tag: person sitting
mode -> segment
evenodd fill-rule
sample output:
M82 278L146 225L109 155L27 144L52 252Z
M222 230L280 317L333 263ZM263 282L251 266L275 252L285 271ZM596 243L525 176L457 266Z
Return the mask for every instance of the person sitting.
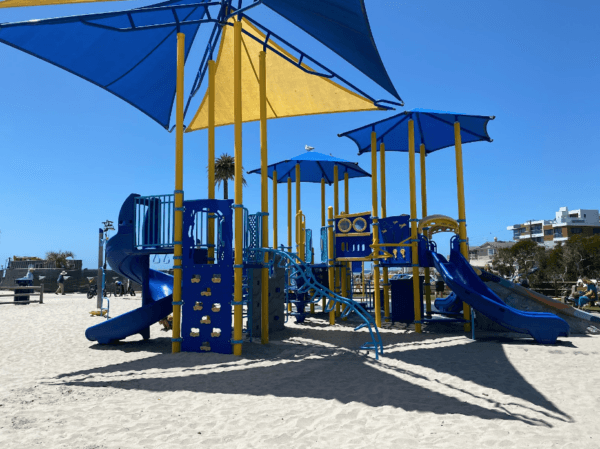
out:
M597 292L597 286L588 279L586 278L583 280L584 284L584 291L583 295L578 298L577 304L580 309L586 304L591 302L592 305L598 299Z
M565 302L572 302L576 305L580 296L584 293L582 292L583 288L583 283L582 279L580 279L572 286L571 290L570 295L565 297Z

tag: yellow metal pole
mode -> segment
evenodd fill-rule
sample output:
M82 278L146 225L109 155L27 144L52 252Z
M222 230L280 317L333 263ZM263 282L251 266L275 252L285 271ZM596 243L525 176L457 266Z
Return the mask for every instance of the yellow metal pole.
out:
M300 165L298 162L295 167L295 172L296 182L295 180L296 188L296 213L297 215L301 208L301 185L300 178L301 174L300 169ZM296 240L297 254L299 250L298 246L300 238L300 231L298 226L296 224Z
M278 215L278 200L277 195L278 185L277 176L277 172L275 169L273 172L273 248L277 249L278 245L278 223L277 219Z
M215 61L211 60L208 63L208 199L215 199L215 83L216 65ZM209 214L208 227L208 244L215 245L214 218L214 214ZM215 254L215 247L209 245L208 252L208 263L213 265Z
M425 144L420 144L420 160L421 182L421 193L422 215L423 218L427 216L427 204L426 181L426 153ZM424 267L424 273L425 277L424 282L424 290L426 305L426 313L428 317L431 317L431 286L430 271L429 267Z
M328 236L328 273L329 289L334 293L334 267L335 259L333 258L334 250L334 233L333 227L334 223L333 214L333 209L330 205L328 208L328 222L329 226L327 230ZM335 310L331 310L329 314L329 319L330 325L335 325Z
M175 165L175 186L174 241L174 268L173 291L172 295L173 301L172 346L172 353L179 353L181 349L181 309L182 299L181 295L182 277L182 258L183 212L183 140L184 84L185 42L185 34L181 33L177 33L177 63L176 86L176 142Z
M260 113L261 158L261 199L262 221L261 225L262 237L262 248L269 248L268 239L268 155L267 132L267 114L266 51L259 51L259 85L260 103L259 107ZM263 261L264 265L261 271L261 343L266 345L269 341L269 275L267 265L269 257L265 252Z
M298 210L297 220L299 231L298 252L298 256L301 261L305 262L305 235L304 230L305 222L303 216L302 210Z
M234 116L235 176L234 180L235 190L235 235L234 302L234 320L233 351L234 355L241 356L242 352L242 344L243 308L242 304L243 298L242 286L243 280L243 211L242 206L243 202L242 187L242 88L241 80L242 70L242 57L241 40L242 25L241 21L235 21L234 26Z
M415 329L417 333L422 332L421 322L421 309L420 286L419 269L417 231L417 214L416 191L415 147L414 134L414 122L411 118L408 123L409 157L410 198L411 218L411 236L413 287L415 322Z
M387 216L386 201L386 180L385 157L385 145L382 141L380 145L380 156L381 186L381 217L384 218ZM384 308L385 322L390 321L390 306L389 302L390 296L390 289L388 267L384 267L383 270L384 303Z
M288 195L288 240L287 245L288 243L288 250L291 254L292 250L292 184L291 177L288 177L287 181ZM292 312L292 304L288 302L288 312Z
M344 178L345 204L345 208L344 210L346 214L350 214L349 203L349 176L347 170L344 174Z
M325 200L325 180L323 177L321 180L321 227L325 227L326 225L326 214L325 209L326 211ZM324 296L322 299L322 307L323 311L325 311L326 305L326 299Z
M377 173L377 140L376 133L374 130L371 134L371 153L372 175L372 212L373 244L376 245L379 243L378 227L378 219L377 215L378 207L378 196ZM374 303L376 324L379 328L381 325L381 311L379 277L379 259L373 259L373 269L374 273L373 277L374 289ZM374 252L377 256L380 252L374 248Z
M459 226L460 252L468 262L469 258L467 239L465 204L464 189L463 168L461 131L460 126L460 122L456 121L454 124L455 146L456 166L457 183ZM464 324L464 329L466 333L471 330L470 321L470 308L467 303L463 303L463 317L468 322Z
M288 250L292 253L292 186L291 177L288 177L287 181L287 185L288 193L287 191L288 201L288 209L287 213L288 217L288 237L287 242Z
M338 181L339 175L338 167L337 163L334 167L334 217L339 216L339 185ZM331 290L337 293L340 293L340 289L337 286L338 280L340 280L341 274L340 269L334 268L335 278L335 288ZM341 316L341 305L336 302L335 309L336 316ZM334 261L334 265L335 263L338 261Z

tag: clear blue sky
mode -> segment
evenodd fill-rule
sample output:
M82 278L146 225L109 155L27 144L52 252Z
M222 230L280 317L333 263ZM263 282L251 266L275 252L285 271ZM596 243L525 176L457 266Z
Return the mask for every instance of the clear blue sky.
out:
M552 218L560 206L572 208L598 208L600 130L597 100L600 96L600 58L598 52L600 2L540 0L519 1L433 0L412 1L366 0L370 22L382 59L408 110L418 107L497 116L487 129L495 142L464 145L465 184L468 230L471 246L493 238L510 239L506 226L532 219ZM43 256L47 250L72 250L87 268L97 265L97 229L106 218L116 222L122 201L132 192L144 195L171 193L174 187L174 137L140 112L102 89L22 52L0 44L0 143L1 147L0 190L0 265L13 255ZM296 156L309 144L321 152L356 161L370 172L369 154L358 157L355 143L336 134L391 115L397 112L365 112L274 120L269 122L269 162ZM253 16L350 79L377 98L390 98L381 89L306 35L260 5ZM429 212L457 216L454 156L452 149L436 152L428 158L428 186ZM206 197L206 130L185 135L184 184L187 199ZM0 21L7 22L124 9L154 3L147 0L98 4L0 10ZM409 213L408 156L402 152L387 155L388 215ZM260 166L258 123L244 125L244 169L250 170ZM319 185L303 185L303 207L316 237L320 224ZM370 211L370 182L367 178L350 183L351 212ZM244 191L244 203L252 212L259 209L260 176L247 174L248 185ZM233 128L228 126L217 131L217 154L233 152ZM187 65L186 82L189 89L203 49L201 32ZM280 187L280 242L285 238L285 186ZM332 204L332 188L328 188L328 204Z

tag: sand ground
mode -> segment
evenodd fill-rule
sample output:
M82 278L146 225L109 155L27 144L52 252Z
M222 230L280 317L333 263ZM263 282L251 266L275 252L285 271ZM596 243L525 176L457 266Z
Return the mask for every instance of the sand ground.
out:
M318 317L301 326L292 323L266 347L257 342L244 344L244 356L186 353L170 354L170 335L154 324L149 342L135 336L118 345L102 346L85 340L84 329L102 319L88 316L96 303L83 295L47 296L45 305L1 305L0 426L0 448L17 448L306 448L403 447L412 448L600 448L600 337L578 336L560 340L555 346L538 345L528 339L514 339L509 335L482 335L474 342L456 328L431 328L419 335L408 329L381 330L386 354L378 361L354 350L368 339L363 332L353 332L347 323L330 327ZM112 298L112 316L139 306L138 299Z

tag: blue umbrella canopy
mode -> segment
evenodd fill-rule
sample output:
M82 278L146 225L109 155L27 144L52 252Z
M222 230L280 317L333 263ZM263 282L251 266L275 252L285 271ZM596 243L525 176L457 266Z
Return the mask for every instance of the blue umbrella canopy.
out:
M97 85L129 103L168 129L176 88L176 66L175 62L176 36L178 29L186 34L185 53L187 57L201 22L206 20L206 0L176 0L122 12L84 15L44 20L34 20L20 23L0 24L0 41L59 67Z
M358 163L348 161L316 152L307 152L293 158L272 164L268 166L268 177L272 179L274 170L277 170L277 183L284 182L289 178L294 182L296 181L295 166L300 163L300 182L305 182L320 183L323 178L327 184L331 185L334 180L334 166L338 165L338 180L343 180L346 172L349 178L366 177L372 176L367 172L359 167ZM261 174L261 168L247 172L250 174Z
M415 151L419 152L421 143L425 145L426 154L454 145L454 122L459 121L461 128L461 137L462 143L481 141L493 142L487 131L487 124L494 116L469 115L460 113L420 109L413 109L394 116L338 135L340 137L348 137L356 143L359 149L359 154L371 151L371 132L375 131L377 135L377 143L385 143L385 151L391 151L408 152L408 123L410 119L414 120L415 140Z

